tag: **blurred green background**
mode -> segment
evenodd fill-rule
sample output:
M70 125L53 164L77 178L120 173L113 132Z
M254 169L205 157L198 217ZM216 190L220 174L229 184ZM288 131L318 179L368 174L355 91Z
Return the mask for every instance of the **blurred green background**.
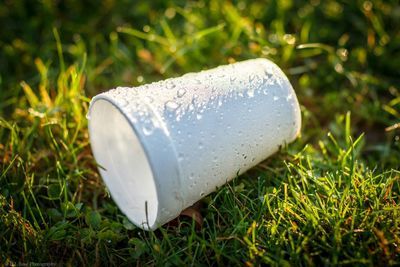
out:
M398 95L396 86L399 81L399 30L400 10L397 1L297 1L284 0L280 1L209 1L190 2L184 1L103 1L99 3L80 1L7 1L0 5L1 47L0 62L1 112L12 111L22 93L19 83L23 80L30 84L37 84L40 79L34 61L39 57L46 67L50 67L48 73L49 77L56 77L62 65L82 62L84 55L88 55L85 72L85 89L88 96L119 85L136 85L249 58L266 57L278 63L290 77L304 104L311 110L331 119L335 112L347 109L355 111L367 124L378 123L387 126L396 121L380 106ZM56 44L55 30L62 46L64 63L60 62Z
M5 0L0 2L0 166L0 263L35 261L85 265L164 265L189 264L220 265L226 263L253 266L260 264L282 265L399 264L400 229L395 221L399 218L400 98L400 1L273 0L259 1L86 1L19 1ZM267 162L269 167L260 166L204 200L202 212L206 225L199 232L190 221L174 229L164 228L154 233L144 233L134 227L118 210L108 195L97 172L89 147L85 115L91 96L117 86L134 86L238 61L258 57L270 58L280 66L292 82L302 107L303 125L301 138ZM257 196L275 193L277 202L267 207L257 201ZM299 210L291 213L279 206L289 198ZM316 191L333 189L328 198L314 199ZM311 179L313 186L303 187L294 185L303 179ZM242 203L246 203L247 213L231 213ZM368 189L358 190L363 183L353 182L356 173ZM348 178L348 187L342 187L340 175ZM336 205L350 203L342 214ZM307 217L315 207L317 215L313 220ZM324 222L324 215L329 222L323 230L317 227ZM313 199L302 203L303 195ZM329 197L335 193L338 204Z

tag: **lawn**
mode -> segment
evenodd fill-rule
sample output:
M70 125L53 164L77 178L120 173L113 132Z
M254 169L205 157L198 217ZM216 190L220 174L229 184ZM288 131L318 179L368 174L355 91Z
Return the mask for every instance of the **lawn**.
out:
M355 266L400 265L400 2L395 0L362 1L310 0L229 1L225 0L203 1L109 1L88 3L84 1L1 1L0 10L0 265L121 266L186 266L231 265L250 266L269 265L290 266L351 265ZM153 232L146 232L134 226L117 208L100 177L89 145L86 114L91 96L117 86L135 86L225 64L258 57L268 58L279 64L291 81L301 103L303 125L300 138L265 161L203 199L199 204L198 212L204 218L201 228L194 220L182 218Z

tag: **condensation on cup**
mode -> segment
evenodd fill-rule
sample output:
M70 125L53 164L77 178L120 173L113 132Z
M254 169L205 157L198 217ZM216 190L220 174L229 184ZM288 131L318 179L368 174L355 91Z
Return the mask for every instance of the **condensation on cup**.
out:
M88 115L91 147L99 167L99 171L115 202L126 216L139 227L146 230L153 230L178 216L180 212L235 177L264 160L284 145L294 140L299 133L301 126L300 108L294 91L288 79L278 66L266 59L254 59L215 68L137 87L119 87L98 95L92 99Z

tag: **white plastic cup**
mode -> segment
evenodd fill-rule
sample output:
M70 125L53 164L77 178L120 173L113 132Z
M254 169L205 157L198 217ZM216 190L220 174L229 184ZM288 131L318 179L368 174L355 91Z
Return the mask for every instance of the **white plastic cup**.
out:
M91 146L101 174L113 198L124 214L137 226L146 230L153 230L178 216L180 212L238 175L259 163L278 150L280 146L294 140L300 131L301 123L300 108L294 91L288 79L278 66L266 59L254 59L215 68L133 88L119 87L98 95L92 99L88 116Z

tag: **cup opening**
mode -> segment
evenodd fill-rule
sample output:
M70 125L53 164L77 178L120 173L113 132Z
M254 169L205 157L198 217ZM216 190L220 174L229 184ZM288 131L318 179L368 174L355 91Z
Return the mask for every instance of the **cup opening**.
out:
M92 150L99 166L99 171L110 192L111 196L122 211L131 221L141 228L148 229L154 228L157 217L159 202L158 204L157 190L154 177L149 160L137 134L134 125L130 123L128 118L122 114L120 110L114 104L107 100L100 98L92 103L90 110L89 129Z

